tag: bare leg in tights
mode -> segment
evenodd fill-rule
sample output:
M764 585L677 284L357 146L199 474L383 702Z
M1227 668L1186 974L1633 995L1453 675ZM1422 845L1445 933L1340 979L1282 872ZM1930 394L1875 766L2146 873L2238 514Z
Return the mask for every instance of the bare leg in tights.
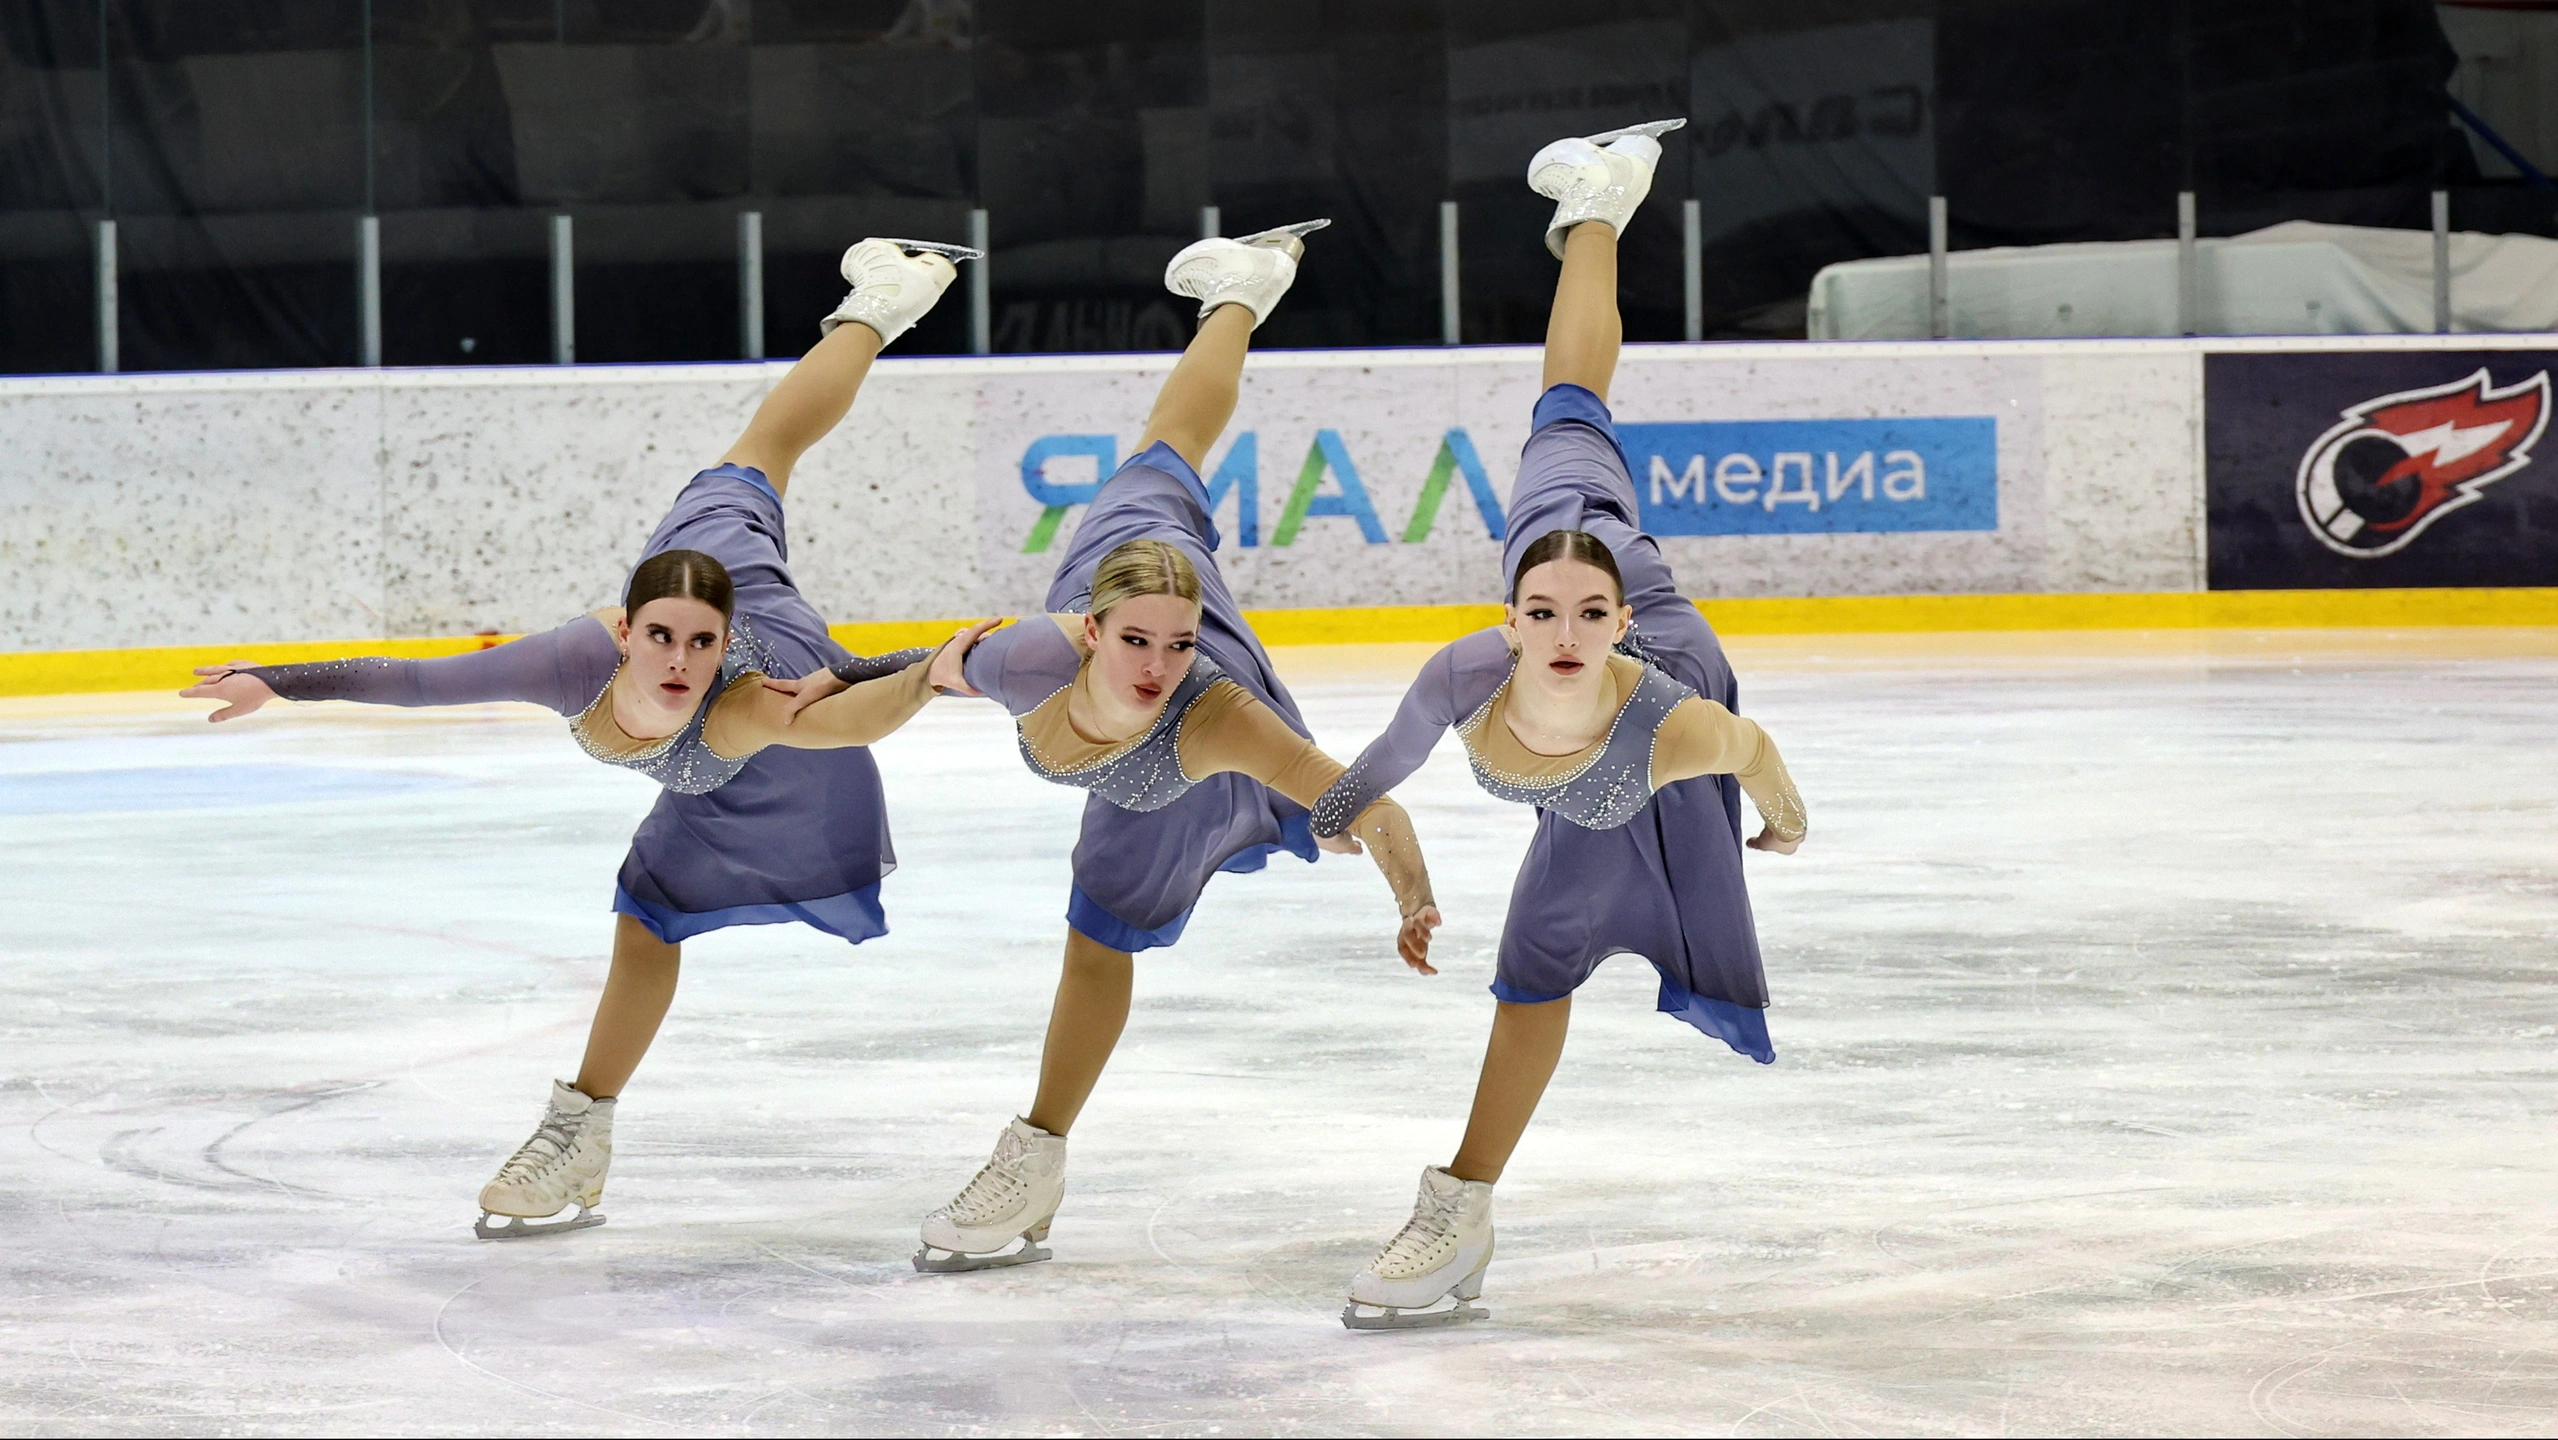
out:
M1539 1004L1498 1002L1472 1112L1457 1155L1446 1169L1462 1181L1498 1181L1560 1060L1569 1024L1569 997ZM1617 236L1607 224L1583 223L1569 232L1545 342L1544 385L1577 384L1606 399L1623 338L1617 302Z
M1054 1135L1066 1135L1097 1084L1127 1021L1133 986L1133 957L1069 930L1063 968L1045 1041L1037 1097L1025 1120ZM1138 449L1163 440L1195 468L1205 463L1209 450L1226 426L1237 404L1240 376L1253 328L1250 310L1233 304L1218 307L1204 321L1160 391Z
M804 355L765 398L743 434L721 460L762 470L778 492L786 494L792 469L801 455L842 421L883 342L868 325L844 323ZM575 1088L596 1100L617 1097L648 1050L670 1006L680 971L680 946L659 940L634 918L621 914L616 920L611 968L595 1014Z

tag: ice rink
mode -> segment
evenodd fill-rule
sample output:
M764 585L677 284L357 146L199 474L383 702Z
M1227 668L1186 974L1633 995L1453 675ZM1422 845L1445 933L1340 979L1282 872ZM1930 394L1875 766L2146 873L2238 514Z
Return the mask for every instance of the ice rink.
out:
M2558 631L1775 639L1734 643L1743 703L1781 742L1813 817L1801 855L1750 857L1779 1063L1760 1068L1652 1011L1650 967L1621 956L1584 991L1561 1074L1501 1189L1488 1322L1447 1332L1350 1334L1336 1320L1347 1278L1406 1217L1417 1172L1454 1148L1488 1023L1490 954L1531 815L1476 791L1452 742L1407 789L1446 915L1435 980L1391 958L1392 901L1364 859L1219 879L1180 946L1141 957L1135 1020L1079 1127L1054 1263L964 1277L914 1274L915 1221L965 1180L1030 1092L1058 948L1077 795L1028 776L993 705L944 700L880 750L903 867L883 887L893 934L855 949L798 926L727 931L688 945L684 990L621 1109L606 1227L548 1241L475 1242L472 1196L574 1066L604 962L612 874L649 786L586 760L545 712L281 707L216 731L190 702L96 697L0 702L0 1210L0 1429L12 1433L2039 1434L2552 1434L2558 1412ZM1345 758L1388 714L1420 650L1283 654L1320 739Z

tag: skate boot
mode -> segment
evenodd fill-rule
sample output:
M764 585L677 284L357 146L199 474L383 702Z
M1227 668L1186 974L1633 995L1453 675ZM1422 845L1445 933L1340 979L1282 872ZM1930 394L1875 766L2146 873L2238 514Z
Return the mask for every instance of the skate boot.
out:
M555 1081L549 1105L534 1134L501 1168L478 1196L482 1213L473 1230L482 1239L510 1239L562 1232L604 1224L606 1218L597 1210L611 1159L611 1130L616 1101L592 1099L565 1082ZM579 1208L576 1217L556 1220L572 1203Z
M841 273L853 288L836 310L821 321L821 335L827 335L844 322L859 322L880 334L883 346L896 340L932 307L956 276L955 259L983 259L980 251L938 243L873 237L847 248L841 263Z
M1491 1184L1462 1181L1437 1166L1424 1170L1413 1215L1404 1228L1353 1281L1341 1321L1348 1328L1360 1330L1408 1329L1451 1325L1487 1317L1488 1310L1466 1303L1478 1299L1494 1247ZM1447 1308L1430 1308L1448 1299Z
M1210 238L1197 241L1178 252L1167 266L1164 285L1173 293L1202 301L1198 317L1204 320L1219 305L1240 304L1251 312L1256 329L1293 283L1304 247L1300 237L1332 223L1325 219L1293 224L1237 238Z
M1647 195L1662 149L1656 137L1685 126L1685 118L1654 122L1586 137L1567 138L1550 143L1531 158L1527 180L1534 191L1558 203L1546 235L1547 248L1559 260L1564 254L1565 236L1572 226L1592 220L1607 224L1621 237L1628 220Z
M912 1259L916 1270L928 1273L952 1273L1031 1263L1051 1258L1052 1252L1042 1246L1064 1192L1066 1140L1015 1118L1000 1135L991 1158L951 1202L927 1215L921 1227L922 1247ZM1007 1250L1018 1239L1020 1248Z

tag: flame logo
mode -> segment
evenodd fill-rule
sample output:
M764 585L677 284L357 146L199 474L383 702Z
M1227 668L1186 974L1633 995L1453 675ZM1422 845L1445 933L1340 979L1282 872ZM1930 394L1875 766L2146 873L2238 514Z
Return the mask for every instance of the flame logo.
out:
M2379 558L2403 549L2442 516L2479 499L2482 488L2527 466L2549 416L2550 380L2546 371L2504 389L2493 388L2484 367L2467 378L2444 385L2386 395L2354 406L2303 455L2296 490L2303 519L2327 548L2356 559Z

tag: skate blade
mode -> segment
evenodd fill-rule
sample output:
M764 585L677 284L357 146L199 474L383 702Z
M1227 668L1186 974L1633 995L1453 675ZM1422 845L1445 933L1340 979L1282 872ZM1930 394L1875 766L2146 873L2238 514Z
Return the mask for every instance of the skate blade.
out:
M985 259L985 252L969 246L922 240L891 237L878 237L910 254L923 253L939 254L953 261L980 260Z
M601 1212L581 1205L576 1216L564 1220L553 1217L533 1218L514 1216L499 1217L484 1211L473 1227L475 1236L489 1241L539 1237L603 1225L607 1219Z
M1274 243L1280 240L1298 238L1330 226L1333 222L1328 217L1281 226L1243 236L1235 237L1237 243L1249 245Z
M1645 123L1582 137L1586 141L1594 145L1603 146L1615 140L1634 136L1657 137L1684 127L1689 123L1685 117Z
M1407 1330L1448 1327L1490 1317L1488 1309L1459 1300L1446 1309L1408 1309L1384 1306L1371 1306L1354 1300L1345 1305L1341 1318L1346 1329L1367 1331Z
M1238 244L1279 249L1293 260L1302 260L1304 252L1303 236L1329 226L1333 222L1328 219L1318 219L1274 228L1235 238Z
M963 1273L1035 1263L1053 1258L1053 1252L1025 1236L1019 1249L983 1255L940 1251L929 1245L922 1246L911 1259L917 1272L932 1274Z

